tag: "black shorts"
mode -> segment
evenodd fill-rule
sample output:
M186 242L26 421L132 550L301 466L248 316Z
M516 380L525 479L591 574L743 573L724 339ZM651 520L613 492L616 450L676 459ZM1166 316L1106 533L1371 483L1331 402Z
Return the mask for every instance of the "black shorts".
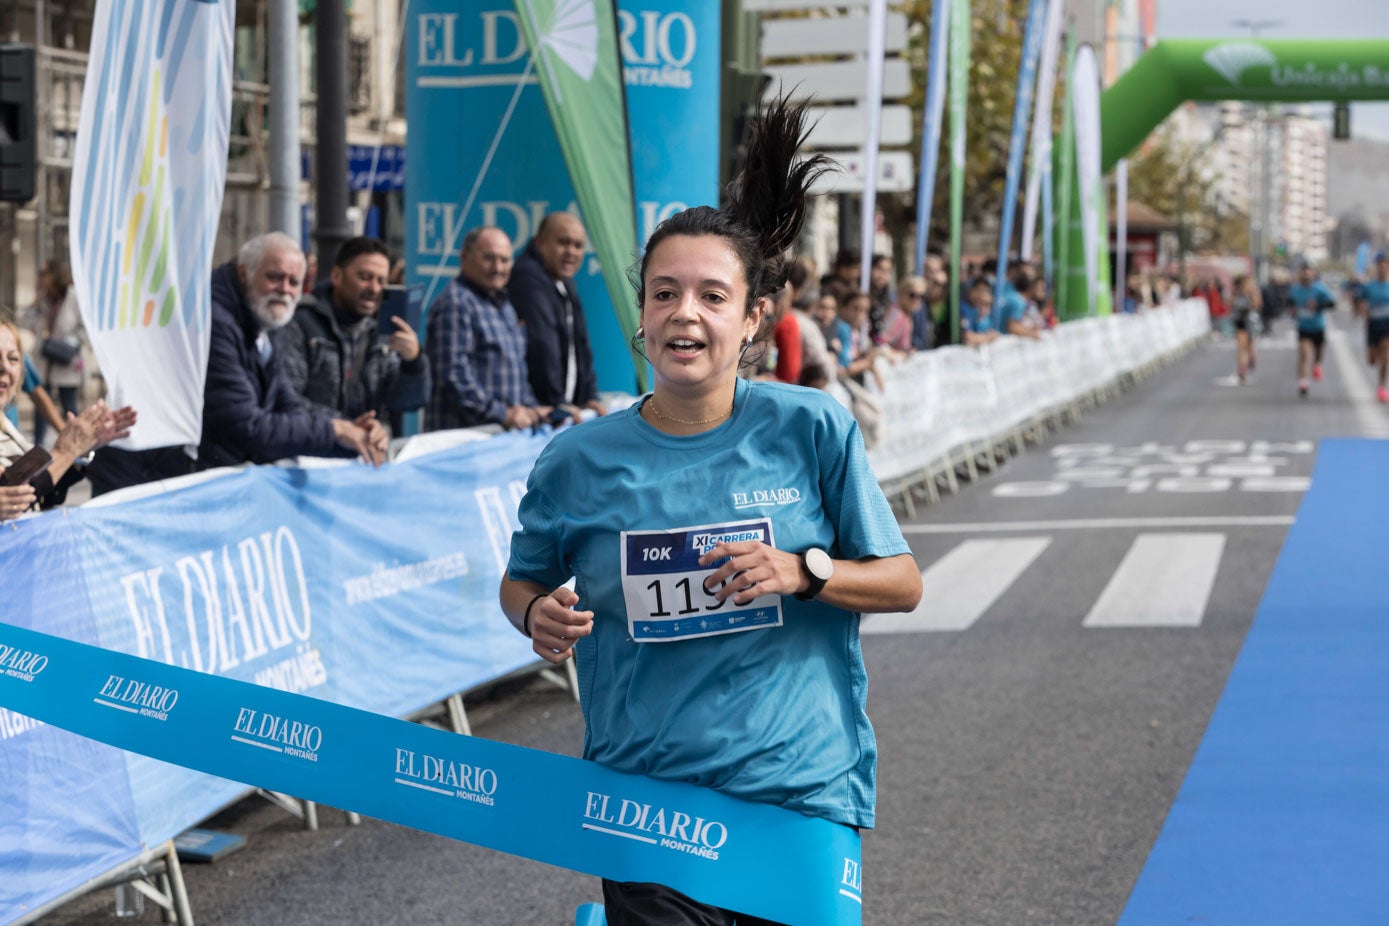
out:
M1382 341L1389 337L1389 319L1370 319L1367 324L1367 345L1370 347L1375 347Z
M773 922L736 913L700 903L672 889L659 884L635 882L617 882L604 879L602 883L606 921L609 926L732 926L735 922L740 926L781 926Z
M1299 329L1297 335L1299 341L1307 341L1311 343L1316 347L1321 347L1324 343L1325 331L1311 331Z

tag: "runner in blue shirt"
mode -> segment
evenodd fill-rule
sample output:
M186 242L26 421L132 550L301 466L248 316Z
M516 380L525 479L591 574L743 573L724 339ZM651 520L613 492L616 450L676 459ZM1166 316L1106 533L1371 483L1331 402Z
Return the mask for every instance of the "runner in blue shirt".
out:
M1378 381L1377 398L1380 403L1389 403L1389 337L1389 255L1381 251L1376 255L1372 279L1360 285L1359 297L1362 310L1366 316L1367 338L1371 362L1378 367Z
M874 826L876 745L865 710L867 683L859 641L860 613L914 610L922 594L919 571L870 468L854 417L822 392L779 383L741 380L737 371L773 296L786 282L785 256L802 228L808 187L825 168L824 156L794 157L807 132L804 110L779 99L751 128L744 170L723 209L695 206L664 220L647 242L639 272L640 346L651 363L655 390L629 409L558 432L532 468L500 593L502 608L542 658L556 664L575 657L585 726L584 757L616 771L698 784L749 801L770 803L853 827ZM603 882L608 923L758 924L764 921L708 906L662 885Z
M1298 343L1298 393L1305 398L1310 390L1306 371L1310 362L1313 379L1319 381L1323 378L1322 363L1326 323L1324 312L1335 307L1335 298L1329 289L1319 281L1317 271L1310 263L1304 262L1299 268L1299 278L1289 289L1290 312L1296 318Z

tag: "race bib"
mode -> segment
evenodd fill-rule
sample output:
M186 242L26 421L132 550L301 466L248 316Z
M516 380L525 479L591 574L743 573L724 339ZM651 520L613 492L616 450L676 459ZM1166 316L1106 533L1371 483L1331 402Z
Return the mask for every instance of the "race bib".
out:
M767 518L747 521L659 531L622 531L621 536L622 584L630 637L637 642L665 642L782 626L781 595L765 594L744 605L735 605L731 599L721 602L706 591L703 583L724 561L701 566L698 561L702 555L720 543L755 540L774 546L771 522Z

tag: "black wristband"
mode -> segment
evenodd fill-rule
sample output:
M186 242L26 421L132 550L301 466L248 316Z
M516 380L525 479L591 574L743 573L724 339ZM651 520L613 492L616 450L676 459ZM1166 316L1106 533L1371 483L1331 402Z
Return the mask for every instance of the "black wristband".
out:
M548 594L541 594L534 597L528 604L523 615L522 633L529 638L532 636L530 626L530 614L531 610L536 603L542 599L548 597Z

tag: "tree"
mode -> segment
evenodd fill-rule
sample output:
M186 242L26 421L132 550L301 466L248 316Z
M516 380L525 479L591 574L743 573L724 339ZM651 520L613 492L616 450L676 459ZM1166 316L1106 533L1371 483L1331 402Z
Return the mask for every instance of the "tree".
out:
M1181 227L1179 246L1189 253L1199 252L1233 254L1249 253L1249 227L1247 214L1226 207L1216 194L1214 181L1201 168L1207 149L1206 145L1181 145L1171 125L1165 124L1146 141L1129 161L1129 198L1176 219Z
M1009 141L1028 0L972 0L972 42L968 97L964 190L966 227L980 228L983 218L1000 215L1005 184ZM913 152L920 152L932 2L947 2L951 0L912 0L901 5L908 21L909 41L906 53L913 82L908 102L913 112ZM903 193L881 195L878 205L895 246L897 265L905 268L915 239L916 194ZM936 183L932 195L930 240L943 247L949 241L949 122L947 113L941 134Z

